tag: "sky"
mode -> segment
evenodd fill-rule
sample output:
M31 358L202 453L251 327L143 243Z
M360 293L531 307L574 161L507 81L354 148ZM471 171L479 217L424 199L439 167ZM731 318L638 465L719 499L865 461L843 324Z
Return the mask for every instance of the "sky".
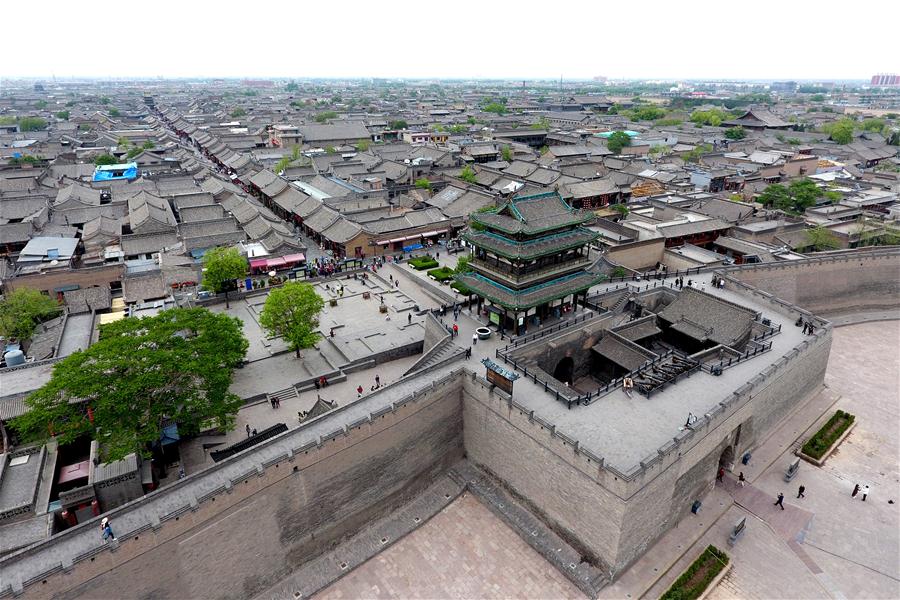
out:
M593 77L648 79L791 79L814 80L865 79L878 72L900 73L900 46L896 34L875 24L900 23L900 0L872 0L865 3L865 16L852 3L829 0L674 1L528 0L509 1L349 0L216 0L160 0L121 2L86 0L16 1L4 3L0 77L298 77L589 79Z

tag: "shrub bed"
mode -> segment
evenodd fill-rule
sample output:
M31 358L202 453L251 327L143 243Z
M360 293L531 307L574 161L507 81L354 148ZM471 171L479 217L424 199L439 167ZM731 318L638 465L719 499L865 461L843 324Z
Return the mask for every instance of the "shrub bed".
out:
M841 410L837 410L835 414L830 418L827 423L803 445L802 452L806 455L816 459L821 458L840 436L851 426L855 419L854 415L845 412Z
M452 278L455 274L455 270L448 267L441 267L427 271L427 274L432 277L436 280L442 282Z
M454 282L450 284L450 287L454 289L460 293L464 295L470 295L471 291L465 285L458 281L454 281Z
M422 256L408 260L410 266L418 270L432 269L439 266L438 261L431 257L427 256Z
M724 552L713 546L709 545L697 560L692 563L688 568L659 599L662 600L693 600L699 597L706 589L715 577L727 566L729 558Z

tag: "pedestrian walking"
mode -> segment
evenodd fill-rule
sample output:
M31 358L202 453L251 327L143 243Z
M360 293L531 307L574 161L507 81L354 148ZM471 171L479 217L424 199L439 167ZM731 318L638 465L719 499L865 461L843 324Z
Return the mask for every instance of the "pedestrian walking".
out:
M780 506L782 510L785 510L783 505L783 501L784 497L783 493L779 493L776 502L772 505L776 506Z
M251 433L251 428L249 424L247 424L245 428L246 430L247 437L250 437Z
M314 382L315 387L317 390L321 389L320 379L315 379Z
M411 324L412 319L412 315L410 312L408 315L408 324Z
M473 333L472 336L472 344L473 346L477 344L478 338L478 337L477 333Z
M716 480L719 482L723 482L725 473L725 469L721 466L718 470Z
M805 322L804 320L802 332L804 336L805 335L808 333L808 326L809 326L808 322Z
M357 389L358 397L359 398L361 398L362 395L364 390L363 389L363 388L360 384Z
M856 483L851 494L851 497L855 498L859 492L860 490L860 485Z
M330 337L333 338L335 337L335 334L333 326L331 329L330 327Z
M380 387L380 379L379 375L376 374L375 379L375 383L376 387Z
M465 359L468 360L471 356L472 347L467 347L465 351Z
M799 487L797 499L805 497L805 493L804 495L805 490L805 486L801 485Z
M101 522L100 528L103 540L108 541L117 541L117 539L114 535L111 526L111 524L108 518L104 517Z
M869 485L865 485L861 490L862 494L862 501L866 501L867 496L869 493Z
M740 473L739 471L738 484L739 486L744 487L745 483L745 477L742 471Z
M453 335L454 338L458 336L459 329L457 324L455 322L452 327Z
M275 397L270 397L270 404L273 409L277 406L275 406L276 401Z

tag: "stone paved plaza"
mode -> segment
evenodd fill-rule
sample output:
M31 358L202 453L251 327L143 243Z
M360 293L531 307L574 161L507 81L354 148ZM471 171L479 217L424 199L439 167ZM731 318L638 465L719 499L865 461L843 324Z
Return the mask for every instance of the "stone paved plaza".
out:
M424 525L315 596L319 600L335 600L368 598L584 598L583 594L558 571L532 549L513 531L469 493L465 493Z

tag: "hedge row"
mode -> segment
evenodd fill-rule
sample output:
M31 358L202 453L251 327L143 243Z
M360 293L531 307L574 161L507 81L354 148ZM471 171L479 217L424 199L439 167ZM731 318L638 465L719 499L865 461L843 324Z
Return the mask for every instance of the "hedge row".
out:
M452 278L455 273L454 269L447 267L439 267L441 268L434 269L427 271L427 274L432 277L436 280L442 282Z
M806 442L802 448L802 452L808 456L817 459L821 458L837 439L851 426L856 416L838 409L836 412L821 429Z
M431 257L427 256L422 256L411 259L408 261L411 266L416 269L419 270L431 269L439 266L438 261Z
M726 553L713 546L709 545L704 551L673 584L660 598L660 600L693 600L699 597L706 589L715 577L727 566L729 559ZM702 576L695 577L702 568Z

